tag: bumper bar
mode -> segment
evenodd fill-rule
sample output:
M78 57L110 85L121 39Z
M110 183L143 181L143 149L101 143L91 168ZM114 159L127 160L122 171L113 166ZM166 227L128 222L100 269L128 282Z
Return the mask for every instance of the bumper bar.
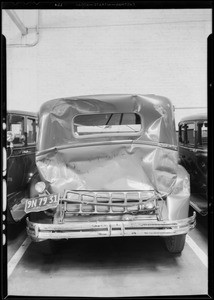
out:
M123 221L113 221L75 222L71 222L63 224L45 224L30 222L27 217L27 232L30 237L35 241L42 241L48 239L62 239L79 238L102 237L125 236L170 236L175 235L186 234L190 230L194 228L196 223L195 219L197 214L194 212L192 216L188 218L180 220L172 221L145 220Z

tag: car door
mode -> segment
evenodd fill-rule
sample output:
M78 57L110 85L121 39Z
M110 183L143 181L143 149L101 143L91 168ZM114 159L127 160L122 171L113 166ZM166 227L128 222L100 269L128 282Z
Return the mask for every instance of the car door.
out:
M22 200L26 197L28 183L33 175L36 171L35 156L36 138L37 118L30 115L14 113L12 114L8 114L7 121L8 134L7 157L7 203L8 207L7 214L7 218L8 222L14 222L18 221L24 217L23 208L24 204Z
M197 138L196 159L196 169L197 175L195 183L198 188L198 192L202 194L206 194L207 192L207 145L208 141L207 139L208 125L207 121L197 121Z
M26 116L25 119L25 141L26 139L25 148L22 152L25 163L24 173L23 184L26 185L35 172L36 170L35 158L36 144L37 121L38 120L34 117L30 116Z
M179 125L179 155L181 162L181 163L186 169L190 175L191 181L193 182L196 175L196 163L197 165L196 157L195 152L196 154L196 126L195 122L191 121L193 122L184 122Z
M7 142L7 190L8 194L13 193L20 189L22 189L24 180L25 168L25 162L23 158L23 154L22 153L25 146L24 125L24 116L16 114L8 114L7 119L7 128L8 132L13 136L13 140L11 143Z

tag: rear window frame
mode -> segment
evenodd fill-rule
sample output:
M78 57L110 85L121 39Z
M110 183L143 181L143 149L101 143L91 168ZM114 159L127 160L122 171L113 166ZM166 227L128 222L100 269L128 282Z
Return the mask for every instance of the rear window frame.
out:
M101 112L97 113L77 114L74 116L73 117L71 122L72 126L71 125L72 132L74 137L79 139L94 138L100 138L116 136L120 137L123 136L140 136L144 130L144 124L142 120L143 120L141 115L135 112L104 112L100 113ZM118 132L97 133L92 133L80 135L75 131L74 124L74 119L78 116L87 116L96 115L115 114L123 114L121 113L128 114L135 114L139 116L140 118L140 122L141 128L139 131L135 132L129 131L125 132L121 132L117 133Z

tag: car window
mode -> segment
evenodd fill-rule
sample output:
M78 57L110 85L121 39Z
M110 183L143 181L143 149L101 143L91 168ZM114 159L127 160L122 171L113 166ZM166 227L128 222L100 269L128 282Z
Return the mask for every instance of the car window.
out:
M27 118L27 143L30 144L35 143L36 141L36 124L35 119Z
M36 143L38 139L39 129L38 121L36 121Z
M195 124L193 123L189 123L185 125L187 126L186 127L187 133L186 132L187 137L186 144L191 145L195 145Z
M205 147L207 147L208 129L208 123L206 122L200 122L196 125L198 126L198 146Z
M180 126L179 124L179 142L181 143L185 143L185 125L181 124Z
M13 142L14 145L24 145L25 140L24 133L24 117L15 115L11 115L9 121L9 131L11 131L14 137Z
M99 114L83 115L79 115L74 118L74 131L76 135L82 136L82 135L110 133L127 133L127 132L131 133L139 132L142 128L140 115L133 113L109 113L107 114Z

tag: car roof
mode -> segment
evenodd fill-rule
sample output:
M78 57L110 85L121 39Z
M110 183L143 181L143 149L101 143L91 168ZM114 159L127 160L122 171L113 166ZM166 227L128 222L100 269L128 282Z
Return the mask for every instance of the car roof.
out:
M8 109L7 114L15 114L25 116L38 117L38 113L31 112L27 111L17 110L9 110Z
M182 118L179 123L181 122L188 121L194 121L203 120L207 120L207 114L205 113L200 113L196 114L185 117Z
M40 129L38 139L38 150L40 151L54 147L64 145L69 145L72 143L76 143L97 142L97 140L104 142L111 140L121 140L125 138L129 140L133 140L137 139L154 143L164 143L168 145L177 146L177 142L175 134L174 114L172 104L168 98L151 94L147 95L125 94L105 94L103 95L90 95L56 99L45 102L40 108L39 114L40 122ZM122 134L108 135L99 134L95 135L91 134L80 138L75 134L75 130L73 125L74 119L77 115L81 115L106 114L129 113L134 113L140 115L143 125L143 130L132 134L131 132Z
M170 107L171 103L169 99L165 97L157 95L151 94L142 95L140 94L96 94L94 95L75 96L70 97L62 98L55 99L44 102L40 109L39 114L48 113L54 110L54 113L60 113L61 115L61 110L60 106L62 107L69 106L78 111L82 111L84 114L88 109L89 113L92 109L92 105L94 104L93 110L97 110L97 112L102 112L102 107L104 111L110 109L111 106L115 113L117 109L120 112L124 110L130 111L130 109L134 109L135 105L143 105L150 101L155 106ZM59 107L59 112L58 111L57 107Z

